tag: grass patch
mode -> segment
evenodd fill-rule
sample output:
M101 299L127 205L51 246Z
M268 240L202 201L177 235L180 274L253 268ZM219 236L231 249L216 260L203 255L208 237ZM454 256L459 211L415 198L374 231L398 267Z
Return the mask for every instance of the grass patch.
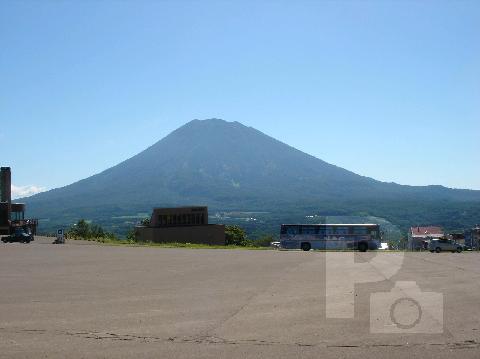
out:
M135 245L154 247L167 248L179 248L202 249L227 249L234 250L232 249L249 250L267 250L271 248L265 247L246 246L228 245L213 245L193 243L153 243L149 242L147 243L135 243Z
M90 238L86 239L78 238L72 238L69 240L82 240L94 242L107 245L129 246L134 247L148 247L171 248L177 248L200 249L226 249L233 250L237 249L244 250L270 250L270 247L247 246L229 245L213 245L194 243L178 243L174 242L170 243L141 242L124 239L124 240L113 238Z

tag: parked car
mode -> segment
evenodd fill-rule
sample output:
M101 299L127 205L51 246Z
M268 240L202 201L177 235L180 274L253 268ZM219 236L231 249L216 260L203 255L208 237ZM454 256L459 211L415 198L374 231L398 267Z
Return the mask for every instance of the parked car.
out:
M475 249L471 246L469 245L468 245L464 244L466 245L462 245L464 251L471 251Z
M27 229L22 228L18 227L20 228L15 228L14 232L8 236L5 236L1 238L2 242L7 243L18 242L25 243L29 243L34 240L33 234Z
M429 242L428 247L428 248L432 253L434 252L439 253L443 251L447 251L456 252L460 253L464 249L462 244L460 244L452 240L448 239L433 239Z
M275 249L279 249L280 247L280 242L278 241L274 241L270 243L270 247Z

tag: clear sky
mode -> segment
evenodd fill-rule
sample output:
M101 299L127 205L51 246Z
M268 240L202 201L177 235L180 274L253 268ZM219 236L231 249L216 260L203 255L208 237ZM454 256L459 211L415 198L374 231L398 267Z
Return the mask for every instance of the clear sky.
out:
M326 161L376 179L414 185L440 184L450 187L480 189L480 1L217 1L150 1L3 1L0 6L0 165L12 167L15 191L18 195L65 185L99 172L136 154L192 119L218 118L241 122Z

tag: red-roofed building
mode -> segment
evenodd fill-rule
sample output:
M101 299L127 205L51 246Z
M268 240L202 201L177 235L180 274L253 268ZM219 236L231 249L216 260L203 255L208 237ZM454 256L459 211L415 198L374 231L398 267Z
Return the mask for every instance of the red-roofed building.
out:
M408 239L408 249L413 250L420 250L425 248L425 243L428 243L429 240L433 238L440 238L445 236L444 232L442 228L438 226L417 226L415 227L411 227L409 232Z

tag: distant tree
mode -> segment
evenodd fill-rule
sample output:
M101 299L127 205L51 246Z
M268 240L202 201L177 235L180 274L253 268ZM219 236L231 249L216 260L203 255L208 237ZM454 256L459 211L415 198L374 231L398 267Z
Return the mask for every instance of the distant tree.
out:
M89 224L86 220L82 219L75 224L71 226L67 233L67 238L86 239L108 239L112 240L116 238L114 234L106 231L99 225L95 224Z
M150 226L150 218L147 217L141 220L141 225L146 226Z
M87 239L90 238L91 234L90 229L90 225L84 219L80 219L77 223L72 226L68 232L70 233L72 237L77 238Z
M98 225L94 224L90 225L90 237L95 238L101 238L105 237L106 234L102 227Z
M397 249L405 249L407 248L408 238L404 237L402 237L398 243L397 245Z
M130 241L136 241L136 233L135 228L131 228L127 233L126 235L126 239Z
M225 228L225 233L226 245L249 246L253 244L251 240L248 239L246 234L244 230L239 226L235 225L226 225Z

